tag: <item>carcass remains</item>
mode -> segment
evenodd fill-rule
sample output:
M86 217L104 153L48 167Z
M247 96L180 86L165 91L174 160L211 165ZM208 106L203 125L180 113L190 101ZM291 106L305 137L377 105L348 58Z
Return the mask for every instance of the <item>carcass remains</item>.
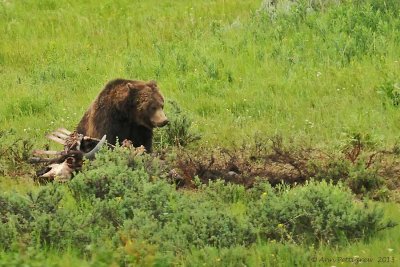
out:
M31 163L46 163L45 167L36 172L36 179L40 182L46 182L51 181L64 182L70 180L74 172L81 169L84 159L94 159L95 155L106 142L106 134L100 139L93 138L74 132L69 131L63 128L60 128L45 136L49 139L63 145L65 150L61 151L37 150L33 151L34 156L30 160Z

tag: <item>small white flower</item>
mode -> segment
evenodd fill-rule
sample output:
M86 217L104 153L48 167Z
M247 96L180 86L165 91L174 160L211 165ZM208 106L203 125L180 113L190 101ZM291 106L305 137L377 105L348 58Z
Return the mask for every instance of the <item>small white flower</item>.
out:
M322 75L322 73L321 72L317 72L316 76L318 77Z
M388 248L389 253L390 252L393 252L393 249L392 248Z

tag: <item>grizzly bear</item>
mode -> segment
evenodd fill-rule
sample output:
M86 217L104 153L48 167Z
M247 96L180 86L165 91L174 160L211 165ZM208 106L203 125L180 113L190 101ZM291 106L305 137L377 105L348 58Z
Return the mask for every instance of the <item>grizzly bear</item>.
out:
M116 144L118 138L120 144L126 139L132 141L134 147L144 146L147 152L151 152L152 148L153 128L165 126L169 121L163 111L164 103L164 99L159 90L155 81L141 81L133 80L117 79L109 82L100 93L85 113L77 127L77 132L95 138L102 138L105 134L109 144Z

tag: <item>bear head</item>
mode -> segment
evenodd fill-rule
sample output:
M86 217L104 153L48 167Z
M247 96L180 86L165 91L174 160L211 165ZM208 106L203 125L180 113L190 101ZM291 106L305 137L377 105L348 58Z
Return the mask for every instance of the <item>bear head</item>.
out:
M164 99L155 81L143 82L132 82L126 83L129 90L130 99L136 108L132 109L133 114L131 114L134 121L140 125L150 129L157 127L162 127L168 124L168 120L163 110L164 106Z

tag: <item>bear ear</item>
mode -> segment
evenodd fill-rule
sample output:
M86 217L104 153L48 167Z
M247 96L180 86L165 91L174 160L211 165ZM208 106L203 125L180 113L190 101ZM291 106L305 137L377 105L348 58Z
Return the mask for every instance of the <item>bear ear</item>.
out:
M136 87L131 83L130 82L125 85L130 89L134 89Z
M147 85L152 88L157 88L157 84L155 80L151 80L147 82Z

